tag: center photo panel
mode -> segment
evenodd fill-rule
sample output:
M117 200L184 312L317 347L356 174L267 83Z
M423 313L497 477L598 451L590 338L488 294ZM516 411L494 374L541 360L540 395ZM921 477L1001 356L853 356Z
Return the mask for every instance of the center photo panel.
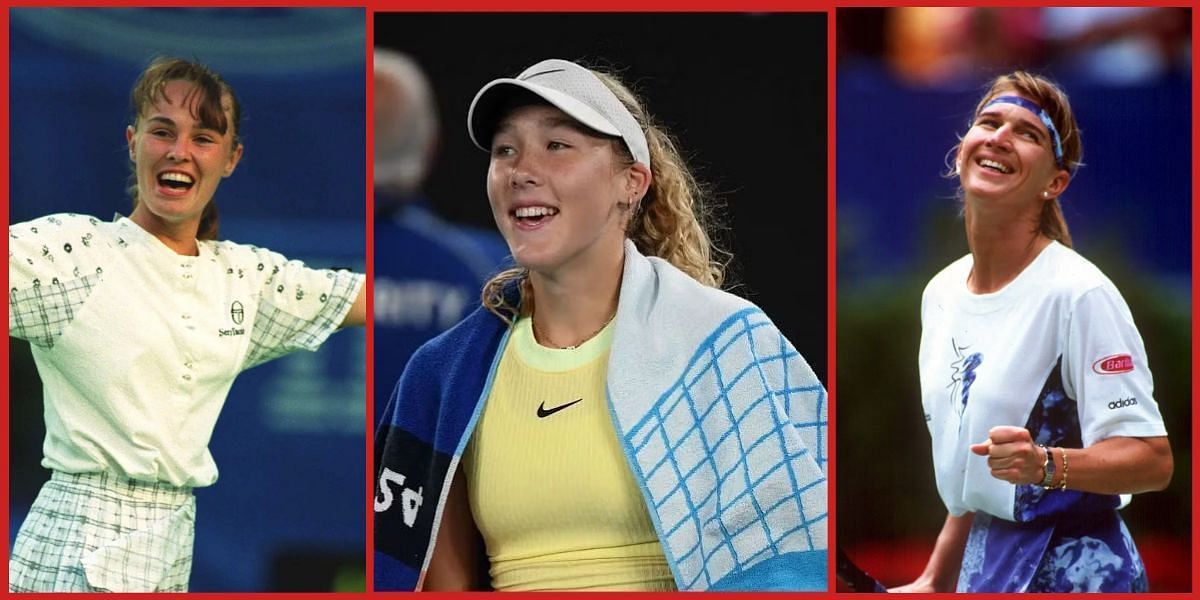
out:
M373 581L374 590L751 590L822 591L828 590L827 141L827 14L374 14L374 265L375 449Z

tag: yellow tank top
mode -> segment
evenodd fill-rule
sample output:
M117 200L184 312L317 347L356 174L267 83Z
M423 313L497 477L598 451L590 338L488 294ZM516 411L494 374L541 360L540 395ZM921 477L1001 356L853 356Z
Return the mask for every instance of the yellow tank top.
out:
M605 383L612 332L611 323L592 339L572 350L549 349L536 344L528 317L517 322L502 355L490 394L463 459L472 514L488 548L493 586L499 590L675 590L675 584L645 504L615 432L608 408Z

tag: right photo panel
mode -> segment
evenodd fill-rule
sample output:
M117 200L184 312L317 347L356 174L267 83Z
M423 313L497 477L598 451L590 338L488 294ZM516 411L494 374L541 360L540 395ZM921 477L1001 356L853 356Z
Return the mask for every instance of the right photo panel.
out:
M948 592L1181 592L1191 587L1191 142L1192 120L1191 11L1177 8L942 8L837 9L836 138L837 305L836 349L836 536L839 591Z

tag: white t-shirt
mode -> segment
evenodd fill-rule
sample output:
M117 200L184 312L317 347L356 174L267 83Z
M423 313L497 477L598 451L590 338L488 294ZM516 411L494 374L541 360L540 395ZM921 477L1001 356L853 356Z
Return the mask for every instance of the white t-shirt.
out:
M42 466L70 473L107 471L138 480L167 482L184 488L211 485L219 475L207 445L228 391L237 373L297 349L315 350L341 323L363 284L364 276L346 271L316 270L264 249L222 241L199 241L199 256L180 256L124 216L107 223L83 215L59 214L9 227L9 334L29 341L44 385L46 429Z
M996 293L972 294L965 285L974 260L970 254L949 265L929 282L922 299L922 334L919 359L923 406L931 437L938 492L952 515L981 510L998 517L1013 521L1016 486L991 476L986 457L971 454L969 445L985 441L991 428L1000 425L1025 427L1046 390L1060 390L1078 416L1078 428L1083 447L1114 436L1147 437L1167 435L1153 393L1153 386L1144 346L1126 303L1113 285L1094 265L1060 243L1052 242L1017 278Z

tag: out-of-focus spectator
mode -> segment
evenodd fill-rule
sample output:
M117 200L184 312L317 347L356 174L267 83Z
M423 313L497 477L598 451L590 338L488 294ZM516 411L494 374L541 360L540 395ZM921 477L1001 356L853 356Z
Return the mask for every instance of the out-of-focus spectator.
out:
M375 135L374 185L376 210L374 302L375 418L376 423L409 357L421 344L458 322L478 303L482 282L501 265L508 251L502 239L494 232L451 224L434 215L421 188L437 153L439 135L438 116L433 92L422 69L409 56L377 46L374 53Z
M996 9L988 8L931 8L909 7L890 10L886 27L886 48L888 64L902 80L918 85L939 86L978 82L979 73L1028 65L1039 58L1041 50L1039 8Z
M973 84L989 74L1004 70L1048 67L1065 77L1075 77L1106 85L1132 85L1152 81L1171 72L1189 73L1191 57L1190 9L1155 7L968 8L964 7L905 7L882 10L884 38L881 58L900 81L923 87L949 87Z
M1186 72L1190 69L1191 45L1188 9L1155 7L1073 7L1043 9L1044 34L1053 51L1053 60L1074 74L1108 85L1129 85L1142 84L1163 76L1174 68Z

